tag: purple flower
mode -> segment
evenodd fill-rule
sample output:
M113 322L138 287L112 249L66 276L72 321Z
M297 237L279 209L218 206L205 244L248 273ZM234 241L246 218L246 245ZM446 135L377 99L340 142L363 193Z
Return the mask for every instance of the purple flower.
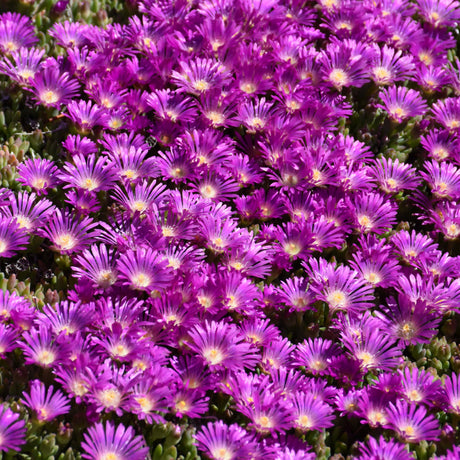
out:
M18 50L21 48L27 48L33 46L38 42L38 38L35 36L33 24L30 18L16 13L8 12L0 15L0 52L7 54Z
M54 210L54 205L47 199L36 200L37 196L33 193L29 194L26 192L19 192L18 194L10 197L8 207L4 207L0 208L0 212L5 218L9 218L16 221L20 228L32 233L39 227L45 224L49 216Z
M451 131L458 131L460 128L460 98L447 98L445 99L441 99L432 105L431 111L436 122L440 124L445 128Z
M295 428L301 432L306 432L312 430L320 431L325 428L333 426L333 421L335 417L333 414L333 409L327 404L316 398L311 394L301 392L297 392L293 397L291 401L293 405L292 410L294 420L293 424Z
M375 161L375 164L371 168L372 175L375 177L382 191L391 194L397 193L403 190L416 188L419 185L420 181L416 176L416 172L415 168L411 168L409 164L400 163L398 159L395 160L382 158Z
M35 412L35 414L38 420L46 422L53 420L60 415L67 414L70 409L70 401L62 392L58 390L54 393L54 387L50 386L47 390L45 386L40 380L34 380L31 384L31 388L29 393L23 393L24 400L24 404Z
M460 11L458 2L454 0L417 0L419 13L423 18L427 22L436 28L449 27L455 27L460 19Z
M441 433L439 423L433 415L429 414L424 406L418 406L402 401L397 401L396 404L389 403L388 410L388 425L397 433L400 438L406 442L415 443L422 441L438 441Z
M420 95L418 91L406 88L407 87L397 87L393 86L387 89L383 89L379 94L379 95L384 105L376 105L383 109L388 113L389 117L395 121L400 122L404 120L424 114L427 107L426 103Z
M31 90L35 96L39 104L42 104L48 107L53 107L58 108L63 104L68 104L79 93L79 85L77 81L72 79L68 73L62 73L55 67L45 67L43 70L35 74L34 78L30 80Z
M63 172L58 175L59 179L66 184L63 188L75 187L90 192L96 192L113 188L115 181L115 177L114 172L110 166L107 158L103 156L96 158L96 154L91 154L86 156L80 155L73 156L73 163L66 163L63 167Z
M98 423L88 429L84 436L84 440L82 443L83 452L82 457L89 460L100 460L110 458L128 460L145 460L149 452L149 448L145 446L144 439L140 436L136 436L132 427L126 427L122 424L115 426L110 422L106 422L105 427L102 423Z
M108 249L106 245L92 245L90 248L86 249L79 255L74 258L77 265L73 265L74 274L78 277L85 277L89 279L98 287L103 289L107 289L115 283L117 279L118 273L116 269L116 265L114 252Z
M340 351L337 345L330 340L327 340L320 338L314 339L307 339L302 343L298 345L293 357L293 365L305 367L308 371L315 375L318 374L320 375L328 373L328 369L331 364L331 358L340 355Z
M2 404L0 411L0 451L7 452L10 450L20 451L22 445L25 444L26 429L24 420L19 420L19 414L15 413L9 408Z
M230 370L242 369L245 367L251 369L257 364L258 360L255 350L249 343L245 342L242 334L234 325L225 323L209 322L205 321L204 327L200 325L194 326L190 333L190 341L188 345L211 369L216 370L224 368Z
M37 72L41 70L42 65L41 61L45 51L33 48L29 49L25 48L20 49L12 52L9 59L5 57L0 63L0 72L5 74L18 83L22 85L29 85L30 80L34 78Z
M380 436L378 440L374 437L370 437L367 443L360 443L360 455L356 457L356 460L374 460L378 459L397 460L413 460L414 456L409 452L407 450L405 445L398 443L393 440L386 441L384 437Z
M371 58L369 75L376 84L381 86L385 85L389 85L397 81L405 80L413 75L414 71L414 67L413 58L410 56L403 55L401 50L396 50L386 45L381 48L376 45L373 45L376 52L376 56Z
M196 95L222 86L228 80L230 75L224 70L218 61L211 59L204 59L198 58L189 62L181 61L180 64L181 72L173 71L171 76L173 81L184 91L186 91Z
M422 369L405 367L404 371L398 371L401 377L402 391L402 395L411 403L420 403L430 407L437 406L442 401L441 382L440 380L436 380L432 374Z
M422 171L420 174L429 185L434 195L439 198L458 199L460 198L460 169L449 163L445 162L439 163L433 159L431 162L425 162L424 166L426 171Z
M105 111L91 101L78 100L74 100L67 104L68 116L72 122L76 124L79 130L84 133L89 131L96 126L103 124L107 118Z
M396 210L394 204L390 201L386 200L381 194L370 192L372 193L361 194L354 198L353 203L353 210L355 217L356 227L360 233L373 233L382 234L389 230L396 222Z
M236 424L228 426L221 421L210 422L199 431L196 436L199 449L203 451L213 460L237 460L245 457L249 455L251 448L250 438L245 430Z
M135 290L146 291L150 293L157 290L161 291L166 288L173 278L171 271L167 269L167 263L163 256L156 251L149 248L142 248L135 251L130 250L121 255L117 263L117 267L120 275L120 279L125 280L124 284Z
M459 376L454 373L451 374L446 376L444 382L445 401L447 405L447 411L460 416L460 380Z
M56 173L57 173L58 169L53 162L49 160L35 158L37 159L28 159L23 163L21 163L18 167L19 178L17 180L23 185L32 187L38 195L47 195L47 189L52 188L59 183Z
M79 220L68 212L63 212L59 210L51 216L44 228L40 229L39 233L43 236L49 238L52 243L52 249L63 254L68 254L82 250L86 246L93 242L100 232L96 228L99 224L88 217Z
M6 218L2 217L0 220L0 257L12 257L18 251L26 249L29 238L24 228L20 227L15 218Z

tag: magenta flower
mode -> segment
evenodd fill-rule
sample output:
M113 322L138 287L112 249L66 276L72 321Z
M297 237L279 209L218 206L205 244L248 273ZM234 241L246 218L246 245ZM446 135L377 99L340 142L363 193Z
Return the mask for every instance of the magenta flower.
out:
M333 426L333 421L335 417L333 414L333 409L327 404L316 398L311 394L297 391L292 400L293 405L292 410L294 420L293 424L298 431L305 432L313 430L321 431L323 429Z
M1 217L0 222L0 257L12 257L18 251L26 249L27 244L29 240L29 237L24 228L21 227L14 218Z
M167 267L167 261L156 251L149 248L142 248L135 251L130 250L123 254L118 261L117 266L120 275L120 279L125 280L124 284L135 290L146 291L150 293L154 291L160 291L167 287L174 277L171 272Z
M49 216L54 210L54 205L47 199L36 200L37 196L33 193L29 194L26 192L19 192L18 194L10 197L10 201L7 206L0 208L0 212L5 218L9 218L16 221L20 228L32 233L39 227L43 226L47 220Z
M438 441L441 433L438 422L433 415L429 414L424 406L418 406L410 404L405 401L397 401L396 404L389 403L388 412L388 423L391 428L396 431L399 437L406 442L415 443L422 441Z
M45 386L40 380L34 380L31 384L31 388L29 393L24 392L23 395L25 405L34 411L36 416L39 421L47 422L53 420L60 415L67 414L70 409L70 401L62 392L58 390L54 393L54 387L50 386L47 390Z
M19 420L19 414L15 413L9 408L3 405L1 406L0 413L0 451L7 452L10 450L20 451L21 446L25 444L26 429L24 420Z
M33 24L30 18L16 13L7 12L0 15L0 51L3 53L8 54L18 50L21 48L28 48L34 45L38 42L38 38L35 36Z
M50 218L44 228L40 229L39 234L50 239L52 245L52 249L63 254L68 254L82 250L86 246L94 242L96 237L101 233L96 228L99 224L88 217L79 220L74 216L67 212L58 210Z
M253 346L246 342L242 334L233 324L219 323L213 321L209 322L205 321L204 327L200 325L196 325L189 334L190 338L189 346L191 350L199 355L203 361L213 370L218 370L223 368L231 370L236 370L246 368L254 368L258 361L256 351Z
M57 174L58 169L53 162L49 160L36 158L37 159L28 159L23 163L18 166L18 170L19 176L17 180L23 185L32 187L38 195L46 195L48 189L56 186L60 182L57 178Z
M460 380L459 376L454 373L450 375L446 375L444 382L445 401L447 405L447 411L460 416Z
M236 460L247 457L251 449L250 439L246 431L235 423L229 426L220 421L215 422L210 422L199 431L196 436L199 448L203 451L213 460Z
M380 436L378 440L376 438L370 437L366 443L360 443L360 455L356 457L356 460L374 460L378 459L407 460L413 460L414 456L409 452L407 450L405 445L392 440L386 441L384 437Z
M126 427L122 424L115 426L110 422L106 422L105 427L102 423L98 423L88 429L84 436L84 440L82 443L83 452L82 457L89 460L99 460L111 458L125 460L145 460L149 452L149 448L145 446L144 439L140 436L136 436L132 427Z
M418 91L406 88L407 87L396 87L394 86L387 89L383 89L379 94L379 95L384 105L378 105L376 106L386 110L390 118L398 122L424 114L426 110L427 106L425 102Z
M12 52L9 58L4 58L0 63L0 72L6 74L13 80L22 85L28 85L31 79L35 77L36 73L40 71L42 66L42 59L45 51L34 48L22 48Z
M63 167L64 172L60 173L58 176L61 181L66 184L63 188L75 187L90 192L95 192L112 189L115 183L115 175L107 158L103 156L96 158L96 154L91 154L86 156L80 155L73 156L73 163L66 163Z
M30 81L31 89L35 96L39 104L46 105L44 106L58 108L63 104L67 104L71 102L72 98L76 97L79 91L79 84L76 80L72 79L68 73L61 73L56 67L50 66L35 74L34 78Z
M106 245L93 245L89 248L84 250L81 255L76 256L75 261L78 265L74 265L73 268L74 272L77 277L85 277L89 279L98 287L106 290L116 282L118 275L116 267L115 256L113 251L108 249Z
M382 49L378 45L373 45L376 52L376 56L371 58L369 75L376 84L381 86L386 85L390 85L396 81L400 81L408 79L413 75L415 66L413 62L413 58L409 55L403 55L401 50L395 50L394 48L384 45Z

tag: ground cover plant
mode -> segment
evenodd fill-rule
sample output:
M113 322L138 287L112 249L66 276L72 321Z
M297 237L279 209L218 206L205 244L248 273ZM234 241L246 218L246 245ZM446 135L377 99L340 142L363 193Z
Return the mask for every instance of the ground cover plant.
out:
M460 458L460 354L459 350L460 276L460 62L457 57L460 3L446 0L175 0L3 0L0 4L0 382L0 458L8 459L166 460L171 459L255 460Z

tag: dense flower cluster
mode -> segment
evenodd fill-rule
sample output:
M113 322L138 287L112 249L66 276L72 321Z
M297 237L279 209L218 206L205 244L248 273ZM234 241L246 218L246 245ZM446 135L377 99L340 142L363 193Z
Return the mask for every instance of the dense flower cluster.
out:
M74 2L58 2L53 12L57 19L45 32L48 45L45 49L31 19L14 11L0 14L0 72L9 89L5 101L20 109L40 128L31 128L42 141L16 162L13 180L5 186L0 198L0 257L16 262L24 255L41 259L53 273L34 279L51 290L45 302L4 290L0 296L0 352L6 360L15 353L33 377L16 400L16 412L4 405L0 418L0 450L19 450L26 442L25 423L17 412L27 410L35 428L70 420L76 432L72 446L89 459L145 459L153 451L145 432L171 421L179 434L188 426L195 427L198 451L208 459L312 459L340 453L361 459L458 458L460 406L459 348L455 342L460 311L460 62L454 57L460 2L439 0L236 0L172 1L140 0L129 3L132 12L124 22L98 26L68 19Z

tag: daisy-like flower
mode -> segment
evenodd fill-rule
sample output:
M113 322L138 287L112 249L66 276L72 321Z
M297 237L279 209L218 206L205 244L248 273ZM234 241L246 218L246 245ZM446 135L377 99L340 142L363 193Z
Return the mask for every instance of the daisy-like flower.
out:
M454 0L417 0L418 9L419 14L423 17L424 20L436 28L449 27L455 27L460 19L460 6L458 1Z
M386 441L384 437L380 436L378 440L372 437L365 443L360 442L360 454L354 459L359 460L413 460L414 456L407 450L406 445L397 442L393 440Z
M396 210L394 205L380 194L371 192L372 193L360 194L353 199L353 210L355 218L355 223L356 227L360 233L373 233L382 234L389 230L396 222Z
M222 86L229 79L230 75L217 60L197 58L196 59L188 62L182 61L180 63L181 72L175 71L172 72L172 80L184 91L197 95Z
M79 91L79 84L76 80L72 79L68 73L61 73L55 66L50 66L35 74L34 78L30 80L31 90L34 94L39 104L42 104L48 107L53 107L58 108L63 104L67 104L71 102L72 98L76 97Z
M30 80L34 78L35 74L41 69L41 61L45 51L34 48L29 49L25 48L21 48L20 50L12 52L9 59L5 57L0 63L0 72L5 74L18 83L22 85L28 85Z
M204 199L215 201L227 201L236 197L236 193L240 188L237 182L231 177L225 178L225 179L218 176L209 175L201 179L191 185L192 190L196 190Z
M309 371L314 374L327 374L332 359L340 354L340 349L331 340L327 340L320 338L313 339L309 338L302 343L297 345L296 350L293 356L293 360L292 364L298 366L304 366Z
M110 422L106 422L105 427L102 423L98 423L88 429L84 436L84 440L82 443L83 452L82 457L89 460L146 460L150 448L145 446L144 439L140 436L136 436L133 428L122 425L115 426Z
M0 409L0 451L7 452L10 450L20 451L21 447L25 442L26 429L24 420L19 420L20 414L14 412L9 408L4 405Z
M18 338L16 330L12 327L4 324L0 324L0 357L4 359L5 357L5 353L12 351L17 347L17 338Z
M52 27L49 29L48 34L56 40L57 45L66 48L80 48L88 44L89 41L85 34L89 26L78 22L69 22L67 20L61 23L54 23Z
M364 45L353 40L345 40L339 43L336 42L328 44L326 50L322 52L319 59L323 65L322 67L323 77L326 82L340 91L344 87L354 86L359 87L363 85L368 81L367 62L368 52L364 49Z
M171 89L165 89L163 90L156 90L147 97L146 101L153 109L158 117L161 118L170 120L175 123L178 122L187 123L195 120L198 115L195 102L192 98L170 90Z
M405 401L397 401L396 404L390 402L388 408L388 423L391 428L396 431L399 437L406 442L411 443L416 443L422 441L438 441L441 433L438 422L433 415L429 414L424 406L418 406L414 404L410 404Z
M366 254L359 253L353 255L353 260L350 260L350 266L357 272L372 286L385 288L396 285L398 277L400 273L400 267L396 258L392 258L388 253L374 254L370 257Z
M455 152L460 149L459 140L455 134L449 131L434 129L436 130L431 130L425 135L420 137L421 144L431 158L439 162L455 157Z
M390 371L397 367L401 361L402 352L394 338L384 333L384 331L377 329L373 329L369 331L363 332L359 338L342 335L342 339L345 347L354 358L360 361L362 369L367 371L379 369L386 371Z
M378 183L382 191L393 194L402 191L400 190L414 189L419 185L420 181L417 177L415 168L411 168L409 164L400 163L398 159L394 160L390 158L386 159L383 157L378 160L376 160L370 171Z
M18 172L19 176L17 180L20 183L25 186L29 186L34 189L37 195L46 195L48 189L56 186L59 182L57 175L58 169L53 162L49 160L36 158L37 159L27 159L25 162L18 165Z
M113 250L108 249L106 245L92 245L91 247L83 251L82 254L75 257L75 261L78 265L73 265L73 270L77 277L85 277L89 279L99 287L99 288L106 289L113 285L117 279L118 273L116 269L116 264Z
M20 228L24 229L28 232L32 232L36 230L36 228L44 224L54 209L54 205L47 199L36 200L37 197L35 193L20 192L16 195L10 196L9 202L8 206L2 207L0 209L0 213L6 218L14 219L18 224Z
M447 374L444 378L443 387L444 385L444 395L445 401L447 405L447 411L460 416L460 380L459 376L454 373L449 375Z
M265 98L261 98L254 101L249 100L239 106L237 120L246 127L249 133L253 133L264 130L272 115L271 110L273 103L267 102Z
M420 172L420 174L429 185L434 195L439 198L457 199L460 198L460 169L447 162L437 163L439 162L433 160L430 162L425 162L424 166L425 170Z
M206 426L202 427L196 435L199 449L203 451L213 460L237 460L245 457L249 455L250 447L248 444L249 438L246 431L237 424L233 424L229 426L220 421L214 422L209 422Z
M45 386L40 380L34 380L31 384L30 393L23 392L23 396L25 405L34 411L36 416L39 421L47 422L52 420L61 415L68 413L70 409L70 401L62 392L58 390L54 393L54 387L50 386L47 390Z
M369 74L373 81L380 86L389 85L397 81L405 80L412 76L415 66L412 57L403 55L401 50L396 50L393 48L386 45L381 48L377 45L375 43L373 47L376 52L375 56L371 58Z
M167 287L174 277L167 265L167 260L156 251L150 248L141 248L135 251L129 250L121 255L117 263L117 267L120 274L120 279L125 280L123 283L133 289L150 292L157 290L160 291Z
M79 331L80 331L93 320L93 315L92 310L95 306L91 303L82 306L81 302L60 301L60 302L52 307L49 305L45 305L42 312L38 313L36 320L36 324L50 329L56 337L57 336L63 333L66 335L74 334Z
M314 301L314 297L309 289L308 278L293 277L281 282L278 290L279 300L287 306L288 306L291 311L305 311L312 308L312 305Z
M332 273L324 284L312 285L312 290L318 294L318 299L322 300L328 303L330 309L334 312L340 310L355 312L359 312L368 308L372 305L371 301L374 299L373 292L373 287L366 282L366 280L359 278L357 273L346 266L340 266Z
M442 401L441 382L439 379L435 380L434 376L426 370L417 368L411 368L406 367L404 371L398 370L401 377L402 395L411 403L420 403L430 407L433 407Z
M393 235L391 241L396 247L398 253L407 263L412 263L416 260L423 259L431 259L433 254L437 249L437 245L432 239L425 235L418 233L414 230L410 233L407 231L403 230Z
M250 404L242 406L238 406L239 411L251 420L250 424L257 432L265 435L288 431L292 427L294 417L292 413L292 408L288 402L278 397L274 394L268 391L264 391L262 395L254 394L254 401Z
M146 181L142 181L141 183L135 185L134 190L131 186L124 189L120 187L115 187L113 194L115 200L132 213L138 212L142 214L153 207L159 205L161 201L165 196L166 185L153 181L150 183Z
M68 254L79 251L93 242L100 233L96 228L99 224L88 217L79 220L68 212L57 210L50 218L44 228L37 230L40 235L49 239L52 244L52 249L63 254Z
M23 337L23 342L18 345L23 349L25 357L26 364L36 364L45 368L49 368L62 361L66 355L66 351L62 345L57 343L53 338L50 331L47 328L41 327L38 330L34 329L24 332Z
M64 171L58 175L61 181L67 184L64 188L74 187L91 192L97 192L103 190L109 190L115 185L115 174L109 163L107 158L103 156L96 158L95 153L87 156L79 155L73 156L73 163L66 163L63 168Z
M293 406L292 408L294 421L293 424L298 431L305 432L315 430L319 431L325 428L333 426L333 421L335 417L333 414L333 409L327 404L309 393L300 392L296 392L291 401Z
M431 111L435 121L442 125L445 129L449 130L458 131L460 128L460 98L444 98L446 99L441 99L434 103L431 109Z
M13 218L3 218L0 219L0 257L12 257L18 251L25 249L29 240L29 237L24 228L21 228L18 222Z
M81 132L85 132L89 131L96 126L102 125L107 118L106 114L103 108L100 107L91 101L78 100L74 100L67 103L68 118L75 124Z
M7 54L18 50L21 48L29 48L38 42L38 38L35 36L33 24L30 18L16 13L8 12L0 15L0 52Z
M189 346L192 351L198 354L209 367L214 370L222 369L237 370L245 367L251 369L257 364L258 358L255 350L252 345L246 342L241 332L233 324L219 323L213 321L209 322L205 321L204 327L200 325L196 325L189 334L190 338Z
M424 114L426 110L427 105L418 91L402 87L391 86L393 87L384 89L379 93L379 97L382 99L383 105L378 104L377 106L385 110L388 114L390 118L398 122Z

